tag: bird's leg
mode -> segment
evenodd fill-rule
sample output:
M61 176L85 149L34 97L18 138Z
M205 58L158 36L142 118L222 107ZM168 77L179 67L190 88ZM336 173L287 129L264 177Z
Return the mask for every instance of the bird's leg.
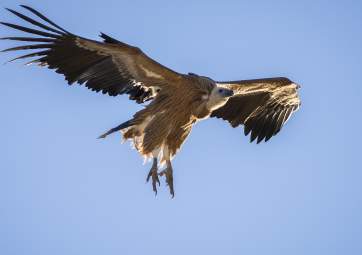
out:
M158 157L154 157L153 159L153 163L151 168L149 172L146 180L147 183L152 176L152 184L153 190L155 193L156 196L157 194L157 188L156 184L157 182L160 187L160 182L158 176L157 158Z
M165 175L166 179L166 182L169 187L170 193L173 199L174 195L173 177L173 169L171 164L171 160L167 159L169 160L166 160L166 169L160 172L160 176L161 176Z

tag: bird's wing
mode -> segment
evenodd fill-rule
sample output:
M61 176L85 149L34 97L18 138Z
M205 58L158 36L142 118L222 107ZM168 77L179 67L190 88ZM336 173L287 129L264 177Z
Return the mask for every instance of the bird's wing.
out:
M265 79L223 82L217 82L218 85L226 87L234 91L234 96L222 107L212 112L211 117L221 118L229 122L233 128L243 124L244 126L244 132L246 136L251 132L250 140L253 141L257 138L257 144L263 140L268 141L272 136L276 135L287 121L293 112L297 111L300 105L300 100L297 93L298 85L285 78L269 78Z
M28 10L43 21L42 23L13 10L7 9L12 13L22 19L41 29L41 30L29 28L9 23L1 22L4 25L39 37L6 37L0 39L5 39L18 41L35 42L35 44L20 46L4 50L2 51L33 50L37 51L16 58L12 60L38 57L29 63L35 63L56 70L56 72L64 75L69 84L77 83L82 84L94 91L115 96L122 94L129 94L131 100L136 100L139 104L154 97L158 90L166 86L177 86L179 80L184 76L167 68L166 68L143 53L139 48L131 46L116 40L102 33L103 42L94 41L80 37L69 32L54 23L37 11L27 6L21 6Z

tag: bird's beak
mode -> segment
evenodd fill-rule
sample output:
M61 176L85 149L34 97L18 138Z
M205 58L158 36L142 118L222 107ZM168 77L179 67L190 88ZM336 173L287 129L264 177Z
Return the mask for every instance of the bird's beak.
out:
M298 90L299 88L300 90L301 86L299 84L294 82L294 84Z
M233 90L226 90L225 93L226 96L229 97L233 96L234 94Z

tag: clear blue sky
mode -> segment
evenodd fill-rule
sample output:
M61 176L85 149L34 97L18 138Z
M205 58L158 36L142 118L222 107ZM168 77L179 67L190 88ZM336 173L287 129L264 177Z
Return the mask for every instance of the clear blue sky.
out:
M164 182L156 199L145 177L151 165L142 165L142 158L127 144L121 144L119 134L104 140L95 139L104 131L129 118L140 106L124 97L113 98L93 93L80 86L68 87L62 77L52 71L35 67L25 67L20 63L0 66L1 87L0 100L1 132L0 159L0 255L157 254L253 254L304 255L337 254L362 255L362 170L361 166L362 52L362 1L175 1L82 1L64 0L59 1L20 1L41 11L65 28L80 35L95 39L101 30L123 41L140 47L153 58L180 72L193 72L221 80L248 79L273 76L286 76L301 84L302 107L287 124L279 135L264 144L249 144L241 129L233 129L225 122L213 119L198 123L174 161L176 198L171 200ZM2 9L0 20L24 23ZM18 9L15 0L1 0L1 6ZM2 26L0 36L21 35ZM4 62L14 55L1 53L0 61ZM0 42L0 48L14 46L8 42Z

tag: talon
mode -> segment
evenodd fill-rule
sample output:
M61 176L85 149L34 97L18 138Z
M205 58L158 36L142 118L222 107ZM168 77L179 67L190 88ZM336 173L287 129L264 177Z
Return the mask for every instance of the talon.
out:
M174 198L175 193L174 195L173 177L173 171L172 166L170 161L166 161L167 165L167 168L160 172L159 175L161 176L165 175L166 179L166 182L169 187L170 192L171 196L171 198Z
M146 182L150 182L149 181L152 176L152 186L153 190L155 193L156 196L157 194L157 188L156 184L158 183L160 187L160 182L158 176L157 160L158 159L154 158L153 164L147 176L146 181Z

